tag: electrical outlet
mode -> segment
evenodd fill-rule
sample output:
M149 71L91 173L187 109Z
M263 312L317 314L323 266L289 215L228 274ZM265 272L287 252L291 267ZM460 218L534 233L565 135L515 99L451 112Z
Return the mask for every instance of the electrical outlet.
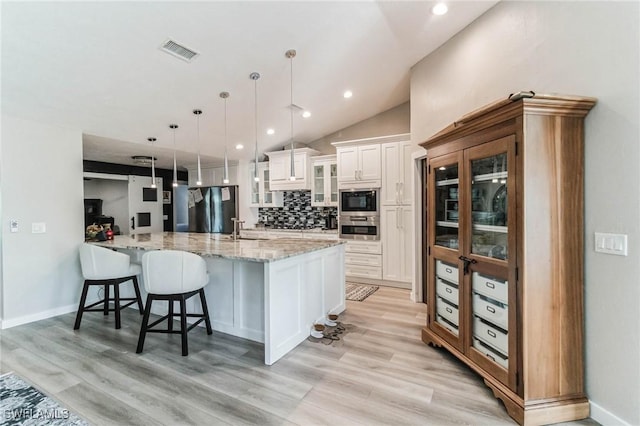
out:
M17 220L10 220L10 232L15 233L19 231L19 225Z

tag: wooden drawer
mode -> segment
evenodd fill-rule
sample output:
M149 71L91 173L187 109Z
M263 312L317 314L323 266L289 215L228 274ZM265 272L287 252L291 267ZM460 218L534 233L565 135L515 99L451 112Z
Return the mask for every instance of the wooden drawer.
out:
M495 362L504 368L508 370L508 358L490 347L474 337L473 342L473 347L479 351L491 360Z
M474 317L473 331L474 337L480 340L499 352L506 357L508 354L508 334L498 328L493 326L477 317Z
M349 253L345 255L345 263L352 265L358 265L380 267L382 264L382 255L376 255L356 253Z
M376 242L356 241L348 241L344 250L348 253L352 252L359 253L382 254L382 249L381 242L377 241Z
M508 331L508 310L507 306L499 302L491 300L479 294L473 294L473 313L478 316Z
M458 327L442 317L438 315L436 315L436 322L437 322L444 327L457 336L459 333Z
M436 275L444 280L448 281L457 285L459 281L458 267L443 262L439 260L436 260Z
M436 291L437 295L451 302L457 306L459 305L458 287L444 281L436 277Z
M459 326L459 316L457 307L445 301L438 296L436 304L436 310L438 315L444 318L455 326Z
M367 278L376 279L382 279L382 267L377 267L365 266L345 264L345 275L347 276Z
M473 291L481 294L508 305L508 281L502 281L484 276L476 272L472 273Z

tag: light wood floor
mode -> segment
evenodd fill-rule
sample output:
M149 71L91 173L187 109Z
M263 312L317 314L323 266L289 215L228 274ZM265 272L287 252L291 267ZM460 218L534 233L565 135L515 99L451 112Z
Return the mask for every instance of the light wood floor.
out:
M340 319L348 328L341 340L329 345L315 341L306 341L272 366L264 366L262 345L215 332L210 337L200 328L189 333L190 356L181 357L179 335L148 334L143 354L137 355L135 351L141 318L135 310L127 309L123 316L122 329L115 331L113 316L105 317L99 313L85 313L80 331L73 332L74 313L5 330L0 333L0 372L14 371L94 425L215 425L222 424L333 425L378 425L515 424L479 377L445 351L427 346L420 341L420 329L426 319L426 305L410 303L408 290L383 287L363 302L347 302L347 309ZM572 424L592 425L597 423L588 420Z

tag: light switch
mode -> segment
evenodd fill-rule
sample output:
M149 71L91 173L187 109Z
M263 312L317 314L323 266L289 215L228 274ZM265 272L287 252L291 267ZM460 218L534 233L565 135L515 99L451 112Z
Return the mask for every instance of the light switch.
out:
M627 235L623 234L617 234L601 233L595 232L595 251L598 252L617 255L624 256L628 255Z
M46 223L42 222L38 222L40 223L32 223L32 232L33 234L40 233L45 233L46 231Z

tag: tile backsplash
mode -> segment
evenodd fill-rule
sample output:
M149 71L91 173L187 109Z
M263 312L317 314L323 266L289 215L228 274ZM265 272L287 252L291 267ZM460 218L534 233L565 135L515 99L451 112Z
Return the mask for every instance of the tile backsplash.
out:
M259 208L258 215L259 223L275 228L288 229L302 229L321 228L326 229L326 218L329 216L337 217L337 207L311 207L311 191L284 191L283 202L284 207L278 208L269 208L263 207Z

